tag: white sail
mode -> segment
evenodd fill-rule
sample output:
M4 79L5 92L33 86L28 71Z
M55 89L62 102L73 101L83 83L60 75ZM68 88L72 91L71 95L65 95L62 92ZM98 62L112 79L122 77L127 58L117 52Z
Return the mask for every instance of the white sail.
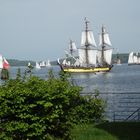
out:
M40 62L40 67L45 67L46 66L45 61L41 61L43 62Z
M82 65L84 65L87 64L86 60L88 59L88 64L91 64L91 65L96 65L96 56L97 56L97 50L94 50L94 49L87 49L87 50L84 49L79 49L79 60ZM87 56L86 56L86 51L87 51ZM87 57L87 58L86 58Z
M67 61L66 63L66 59L64 59L62 63L64 65L66 65Z
M46 65L48 67L52 66L51 65L50 60L47 60Z
M81 46L86 46L87 44L95 47L97 46L95 41L94 36L92 31L86 31L88 32L84 31L82 32L81 41Z
M111 65L112 59L112 49L106 49L108 50L104 50L104 60L107 64Z
M92 50L88 50L88 56L89 60L88 58L89 64L96 65L97 51L97 50L90 49Z
M103 51L99 50L97 52L97 62L98 64L102 64L102 52Z
M4 68L3 67L3 58L1 54L0 56L0 69Z
M138 62L136 63L140 64L140 57L138 57Z
M36 69L40 69L41 68L38 62L36 62Z
M133 57L133 61L136 65L138 61L138 58L135 54Z
M77 58L74 64L74 66L80 66L80 62L78 58Z
M104 46L105 45L112 46L109 36L109 35L106 31L105 27L103 25L102 28L102 32L103 33L99 34L99 46Z
M86 56L85 49L78 49L79 57L79 61L81 65L85 64L86 62Z
M77 49L76 45L74 41L70 41L69 48L70 52L72 49L72 51L76 51Z
M133 53L132 51L129 55L128 62L128 64L134 63L133 57Z

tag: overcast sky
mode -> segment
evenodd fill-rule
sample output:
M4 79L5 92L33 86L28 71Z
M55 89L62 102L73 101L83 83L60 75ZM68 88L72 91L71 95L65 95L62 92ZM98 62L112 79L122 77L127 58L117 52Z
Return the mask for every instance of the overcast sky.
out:
M64 57L64 52L68 47L69 39L73 39L76 43L77 47L80 47L81 37L81 32L84 28L84 18L86 17L90 22L89 27L93 30L96 42L98 45L98 35L101 30L101 25L104 24L109 32L111 41L114 49L114 53L116 53L117 48L119 53L128 53L132 51L136 52L139 51L140 53L140 0L0 0L0 53L9 59L29 60L33 60L37 61L44 60L48 59L53 60Z

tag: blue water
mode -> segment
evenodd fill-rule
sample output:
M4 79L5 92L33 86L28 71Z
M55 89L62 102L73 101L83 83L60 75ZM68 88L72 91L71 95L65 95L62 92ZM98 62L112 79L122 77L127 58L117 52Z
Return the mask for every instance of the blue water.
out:
M101 73L93 74L93 73L78 75L80 74L75 74L74 73L73 78L77 84L83 86L85 92L91 92L97 89L102 93L113 93L136 92L140 92L140 66L129 66L126 64L122 65L114 65L113 69L110 72L106 73Z
M120 65L114 65L114 66L110 72L106 73L78 73L72 74L72 78L71 79L75 84L80 86L84 88L83 89L82 93L87 94L85 93L90 93L89 92L94 94L95 89L99 90L100 96L102 98L106 101L107 105L106 110L106 118L111 121L114 120L114 113L115 115L116 113L115 119L118 119L123 120L131 114L140 107L140 65L138 65L128 66L127 64L124 64ZM49 68L45 68L38 70L34 69L33 71L33 75L37 76L43 79L47 79L48 73ZM18 67L11 67L10 70L10 77L15 79L17 71ZM58 66L54 66L50 68L53 69L55 75L57 76L60 69ZM20 67L22 75L23 73L24 75L25 67ZM119 114L121 114L119 117L118 113Z

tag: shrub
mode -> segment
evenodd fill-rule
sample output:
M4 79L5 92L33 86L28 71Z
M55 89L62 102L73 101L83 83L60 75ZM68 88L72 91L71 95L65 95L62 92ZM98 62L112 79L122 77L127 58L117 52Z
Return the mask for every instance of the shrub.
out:
M102 102L100 99L80 95L81 88L77 86L72 85L66 78L65 74L61 73L59 78L55 78L52 72L50 72L50 75L47 81L32 76L25 80L21 79L19 73L17 78L13 80L9 80L6 84L0 86L0 139L9 139L13 140L17 139L17 140L21 139L25 140L36 139L40 140L47 139L51 139L51 137L59 137L65 139L70 139L70 130L74 123L87 122L93 122L97 119L100 119L102 115L101 115L103 111Z

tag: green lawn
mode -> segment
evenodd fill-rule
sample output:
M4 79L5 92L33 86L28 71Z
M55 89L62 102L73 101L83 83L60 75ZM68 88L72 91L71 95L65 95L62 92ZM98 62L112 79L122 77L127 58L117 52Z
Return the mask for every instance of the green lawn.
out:
M140 122L125 122L113 122L111 123L104 123L96 125L81 125L75 126L71 133L72 133L73 140L140 140Z

